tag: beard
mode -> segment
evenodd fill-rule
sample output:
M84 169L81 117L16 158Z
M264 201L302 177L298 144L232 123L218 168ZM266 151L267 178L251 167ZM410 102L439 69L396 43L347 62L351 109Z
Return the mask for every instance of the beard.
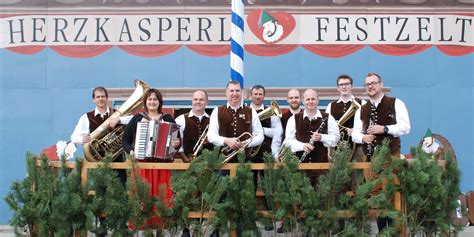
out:
M267 29L269 28L264 29L263 34L263 39L268 42L271 43L275 42L280 39L283 34L283 27L276 22L274 22L275 29L273 30Z

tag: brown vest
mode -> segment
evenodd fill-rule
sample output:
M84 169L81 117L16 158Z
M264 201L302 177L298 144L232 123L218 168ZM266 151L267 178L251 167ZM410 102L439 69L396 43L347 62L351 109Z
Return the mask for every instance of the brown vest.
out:
M193 154L193 149L199 138L206 127L208 126L209 122L209 117L203 116L201 120L201 122L198 117L195 116L189 117L189 113L185 113L187 114L184 114L185 122L185 128L183 132L183 145L184 153L187 155ZM203 146L203 149L212 149L212 144L208 143Z
M95 110L93 110L87 113L87 117L89 121L89 129L90 133L91 133L101 125L111 114L107 114L104 118L99 114L96 115L98 116L94 116ZM115 111L115 109L109 108L109 112L112 113L116 112Z
M245 106L238 109L233 114L232 109L228 108L224 105L218 107L218 113L219 135L226 137L237 137L246 132L252 133L252 108ZM237 156L236 156L228 163L237 162ZM246 148L246 154L249 155L249 148ZM244 138L240 140L244 140L248 138ZM247 157L248 160L251 157Z
M303 113L299 113L295 115L296 139L301 142L308 143L313 132L317 131L322 134L328 134L328 119L329 115L321 110L322 118L318 118L314 120L309 120L307 117L303 119ZM314 149L308 154L303 162L307 163L310 162L328 162L328 151L321 141L313 143ZM304 152L302 151L296 153L297 157L301 157ZM324 121L324 123L321 128L322 121Z
M337 121L344 115L351 106L352 105L352 101L348 101L347 103L334 101L331 104L331 109L330 113L335 119ZM349 128L353 128L354 122L354 117L352 117L346 121L343 125L345 127ZM347 141L348 139L348 135L345 129L341 131L341 140ZM356 101L360 104L361 104L361 99L357 98L355 98Z
M396 98L392 97L384 96L378 106L373 110L370 102L368 102L364 105L361 108L362 131L367 131L371 118L374 124L383 125L392 125L397 123L396 119L395 102ZM386 138L390 139L389 149L392 155L400 155L400 138L387 134L377 134L374 143L375 147L376 146L380 145L385 137ZM373 154L368 154L368 144L364 144L363 148L365 154L369 156Z

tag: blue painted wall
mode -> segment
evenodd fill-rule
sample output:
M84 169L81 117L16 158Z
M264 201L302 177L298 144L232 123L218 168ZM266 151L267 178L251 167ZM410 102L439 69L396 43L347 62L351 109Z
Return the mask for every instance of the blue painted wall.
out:
M229 77L229 57L206 57L183 48L172 54L157 58L143 58L130 55L121 50L114 48L94 58L80 59L62 57L51 50L47 48L39 53L31 55L20 55L0 48L0 153L2 164L0 168L0 197L4 197L8 191L11 181L24 178L25 174L25 152L30 151L36 153L60 140L68 140L78 119L83 113L92 109L91 88L100 85L107 87L133 87L133 79L142 79L154 87L216 87L223 88ZM391 95L401 98L406 104L410 113L412 128L411 134L402 138L402 151L407 154L410 146L415 146L428 128L448 138L457 153L463 175L461 185L463 191L474 190L474 173L470 172L474 167L473 155L474 113L473 87L474 73L474 54L458 57L445 56L434 47L416 55L398 57L381 54L368 48L339 59L324 58L300 48L288 54L275 57L259 57L246 53L245 64L246 86L258 83L270 87L327 87L334 86L334 80L339 74L348 73L355 79L355 86L362 86L364 78L368 71L378 72L384 79L385 85L392 88ZM0 202L0 224L7 224L12 214L4 202Z

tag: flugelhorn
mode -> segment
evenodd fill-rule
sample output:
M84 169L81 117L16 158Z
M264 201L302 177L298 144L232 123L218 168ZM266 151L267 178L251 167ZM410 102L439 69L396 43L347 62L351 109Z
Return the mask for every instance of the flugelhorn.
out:
M262 121L269 118L273 116L278 116L280 119L282 116L282 114L278 104L275 100L274 101L272 98L270 107L269 107L262 111L257 114L260 121ZM254 157L258 154L263 143L263 141L261 144L257 146L252 148L250 152L250 157Z
M190 158L193 159L197 157L198 153L202 150L203 146L207 141L207 134L209 127L209 123L202 132L198 140L193 148L193 154L190 155Z
M237 136L237 140L241 143L241 146L236 150L233 149L228 146L224 146L221 150L221 154L223 154L225 158L226 159L222 162L225 163L226 163L230 160L236 155L240 152L246 149L253 139L254 136L251 133L247 132L243 132L238 138ZM246 136L250 137L244 140L241 139L245 136Z

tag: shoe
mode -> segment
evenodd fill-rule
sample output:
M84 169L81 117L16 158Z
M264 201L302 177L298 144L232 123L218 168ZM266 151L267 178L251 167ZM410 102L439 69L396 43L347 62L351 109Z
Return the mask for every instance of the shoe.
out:
M277 233L285 233L285 230L283 225L281 226L277 229Z
M180 236L185 237L191 237L190 232L188 228L184 228L182 232L182 235Z
M266 231L270 231L274 230L274 228L273 224L269 223L267 224L265 224L264 229Z
M211 234L210 237L219 237L219 231L218 230L214 230Z

